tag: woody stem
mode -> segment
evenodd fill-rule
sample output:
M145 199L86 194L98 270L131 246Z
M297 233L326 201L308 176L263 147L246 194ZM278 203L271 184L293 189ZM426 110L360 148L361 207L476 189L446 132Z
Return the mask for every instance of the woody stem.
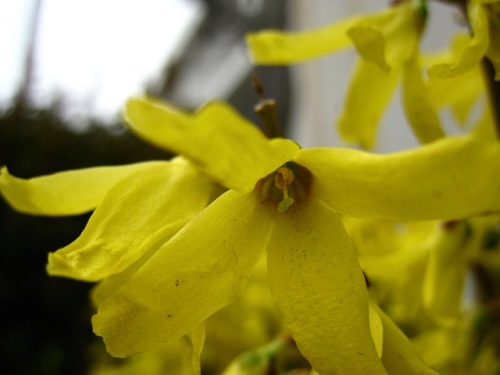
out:
M489 101L490 108L493 121L498 141L500 139L500 81L495 81L495 71L493 66L489 60L485 57L482 61L483 74Z

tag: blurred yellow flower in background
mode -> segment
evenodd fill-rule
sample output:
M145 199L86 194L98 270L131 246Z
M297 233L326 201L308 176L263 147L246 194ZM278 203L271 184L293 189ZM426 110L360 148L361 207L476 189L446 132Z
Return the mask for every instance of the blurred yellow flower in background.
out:
M419 44L426 20L426 11L421 2L405 1L378 13L353 17L320 29L299 33L287 33L276 31L266 31L248 34L247 40L252 58L256 64L268 65L273 64L291 64L337 52L351 46L355 47L360 57L356 64L346 97L345 105L338 119L338 129L341 136L346 142L357 144L366 149L373 148L376 138L376 133L381 117L389 103L400 81L402 85L403 106L409 123L418 139L424 144L445 136L435 108L429 101L420 66Z
M436 63L430 67L428 73L431 78L451 78L465 73L480 64L483 57L487 57L492 64L496 73L495 80L500 80L500 46L497 41L500 40L500 1L496 0L470 0L467 5L466 11L472 34L467 44L462 48L458 50L452 51L452 55L448 58L450 61Z

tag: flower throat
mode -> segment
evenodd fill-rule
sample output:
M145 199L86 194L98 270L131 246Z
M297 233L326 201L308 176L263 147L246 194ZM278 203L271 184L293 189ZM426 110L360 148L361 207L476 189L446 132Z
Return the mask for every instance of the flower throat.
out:
M277 207L278 211L282 213L286 211L293 205L299 204L307 199L310 189L312 181L312 175L309 170L293 162L287 162L273 173L265 177L259 181L256 186L256 190L258 197L263 204L266 203Z

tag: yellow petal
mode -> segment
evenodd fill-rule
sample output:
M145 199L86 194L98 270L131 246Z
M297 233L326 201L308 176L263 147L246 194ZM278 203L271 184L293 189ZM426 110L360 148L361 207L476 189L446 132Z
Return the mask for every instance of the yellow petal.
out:
M369 308L369 318L370 330L373 342L374 342L378 356L382 358L383 350L383 325L380 316L374 308L372 303L370 301Z
M383 155L377 155L355 150L335 148L319 148L301 149L294 161L310 170L315 177L313 187L320 198L335 211L347 216L401 221L438 219L449 220L463 218L500 210L500 175L497 171L500 164L500 142L488 141L469 136L470 137L449 137L415 149Z
M79 238L68 246L50 255L47 270L49 274L91 281L95 281L120 272L138 259L151 248L160 246L166 241L190 219L208 205L213 198L217 189L215 185L197 172L195 168L186 161L179 158L172 162L152 164L119 182L110 190L89 220L88 224Z
M359 240L359 233L349 232L350 238L355 241L357 253L360 245L373 251L365 253L363 249L359 259L362 269L372 284L377 297L382 296L379 301L383 301L386 310L396 322L409 322L414 325L414 320L421 311L421 301L422 285L428 257L428 237L434 230L433 222L414 222L406 224L389 222L385 223L392 226L392 233L386 229L376 235L381 239L376 238L373 244L370 237L364 239L365 244ZM369 220L366 224L367 227L377 226L371 230L382 229L387 226L380 227L381 222Z
M399 278L395 277L391 280L385 280L369 279L376 283L385 283L389 293L388 298L387 310L395 321L402 323L413 324L422 317L421 298L423 280L428 253L422 248L415 248L415 255L408 251L404 254L408 260L403 264L398 264L394 267L403 267L401 274ZM393 272L394 268L386 268L387 273Z
M453 114L460 125L465 125L471 112L484 90L483 82L479 68L474 68L469 71L461 75L445 80L432 80L428 82L426 86L427 97L434 108L450 107Z
M411 343L401 330L395 324L380 308L373 304L373 308L378 312L382 322L384 335L382 361L386 370L388 375L439 375L435 371L431 369L424 363Z
M352 40L359 54L364 60L375 64L382 70L386 72L400 67L409 59L413 56L418 48L418 41L423 25L423 18L418 10L410 1L402 5L394 6L380 13L365 17L356 25L348 30L348 35Z
M430 250L429 258L424 279L422 294L424 307L428 316L437 323L446 326L450 326L458 320L459 316L465 278L467 269L467 265L465 259L460 255L465 251L464 246L468 236L468 229L463 221L446 224L440 224L436 229Z
M402 69L403 73L402 88L402 98L405 114L414 134L421 143L425 144L436 140L445 136L441 123L436 110L430 102L426 88L422 79L420 67L416 58L407 62Z
M334 374L385 374L372 339L369 322L368 297L365 282L354 252L340 219L313 196L307 203L291 207L285 214L275 214L275 225L271 237L268 250L268 272L273 297L283 317L285 325L291 333L299 349L317 372L323 375Z
M286 33L274 30L265 31L247 34L247 41L253 61L257 64L270 65L291 64L319 57L327 54L334 53L351 45L351 42L345 32L362 18L357 16L314 30L304 32L290 33Z
M480 61L486 53L489 44L488 25L488 17L482 5L474 4L470 4L468 10L469 18L473 32L473 36L468 45L459 53L454 62L448 63L442 63L436 64L430 67L428 72L429 78L450 78L464 73L475 67Z
M468 348L472 345L468 343L470 334L464 330L464 325L458 327L454 327L450 329L436 328L438 329L427 329L411 339L412 344L423 358L425 362L434 368L439 369L445 369L450 367L450 365L456 368L457 360L461 356L464 351L464 343Z
M427 82L427 92L429 100L435 108L439 108L449 106L452 113L460 125L465 125L474 106L485 90L482 77L481 66L478 65L470 70L454 77L449 78L445 80L433 79ZM470 36L463 34L458 34L453 39L451 46L451 55L456 54L465 49L470 41ZM436 57L431 59L427 58L422 60L427 60L427 65L435 64L448 57Z
M28 214L54 216L74 215L84 213L94 209L113 186L122 179L140 170L160 163L154 162L146 162L121 166L89 168L64 172L28 179L21 179L10 175L6 168L2 169L0 175L0 192L8 203L16 210Z
M391 99L399 80L399 74L395 73L385 73L372 64L360 59L357 63L347 94L346 102L338 120L339 133L345 142L355 143L366 149L371 149L375 142L376 134L381 118Z
M292 157L298 149L297 145L290 140L278 139L269 140L252 124L240 115L230 106L221 102L210 103L194 114L187 114L168 104L144 97L136 97L128 100L125 109L125 119L133 131L150 142L171 151L181 154L195 164L199 169L224 186L244 192L250 191L258 180L274 171Z
M105 300L92 320L95 334L104 337L108 352L114 356L121 357L148 350L167 342L177 339L197 326L212 314L234 300L240 293L267 244L271 227L269 220L264 220L259 213L261 209L260 204L253 193L243 195L229 190L190 222L167 243L156 252L147 263L134 274L127 283Z

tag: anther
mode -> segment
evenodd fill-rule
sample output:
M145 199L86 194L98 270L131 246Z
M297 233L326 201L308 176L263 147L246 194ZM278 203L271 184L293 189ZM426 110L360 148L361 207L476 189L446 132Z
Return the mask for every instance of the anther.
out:
M276 175L275 176L275 183L278 188L283 191L287 188L285 187L289 185L294 181L294 175L292 171L289 168L285 167L280 167L277 171Z

